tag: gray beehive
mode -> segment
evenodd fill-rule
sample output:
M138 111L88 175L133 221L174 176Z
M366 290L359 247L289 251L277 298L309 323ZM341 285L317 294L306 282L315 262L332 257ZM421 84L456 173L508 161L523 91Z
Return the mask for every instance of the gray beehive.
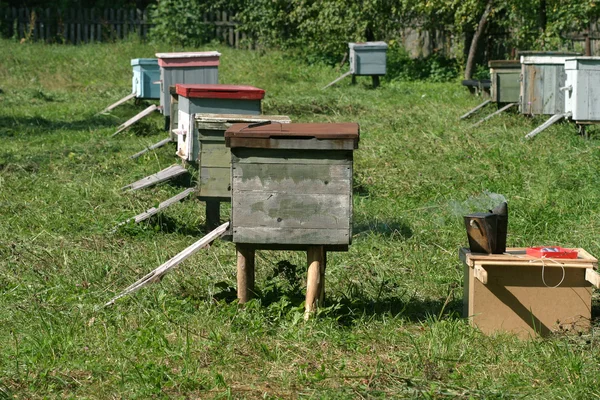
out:
M198 182L197 195L199 199L207 201L213 199L224 201L230 201L231 195L231 153L229 148L225 146L224 132L232 125L238 123L290 123L289 117L284 116L222 114L209 114L196 114L192 117L195 121L195 128L192 135L193 148L194 152L186 158L184 154L178 153L180 157L196 162L198 167Z
M565 59L582 54L570 52L522 52L520 56L522 81L520 88L520 96L519 109L521 113L531 115L554 115L563 113L565 104L564 96L564 92L558 89L564 86L566 75L564 67Z
M169 91L169 87L179 83L215 84L218 83L218 69L220 57L220 53L213 51L208 52L190 52L168 53L157 53L156 56L160 67L161 89L160 105L162 106L163 116L170 117L171 95Z
M256 248L274 246L295 249L314 245L347 247L351 243L352 219L352 188L353 150L358 147L359 127L356 123L317 123L311 124L273 124L258 126L235 124L225 132L226 145L231 148L232 186L232 199L231 226L233 242L240 244L251 244Z
M194 136L194 124L193 115L197 113L228 114L237 114L256 115L261 114L261 102L264 97L265 91L251 86L178 84L176 89L178 97L178 125L176 130L178 147L178 155L187 161L197 161L199 146L198 138Z
M491 100L498 103L515 103L519 102L520 83L521 65L519 60L493 60L488 63L490 68L491 82Z
M349 43L350 55L349 54L350 72L354 75L386 75L386 53L388 46L385 42L379 41L380 42Z
M565 70L567 76L565 86L565 112L570 113L572 119L578 122L596 122L600 121L600 57L577 57L575 58L567 59L565 63Z

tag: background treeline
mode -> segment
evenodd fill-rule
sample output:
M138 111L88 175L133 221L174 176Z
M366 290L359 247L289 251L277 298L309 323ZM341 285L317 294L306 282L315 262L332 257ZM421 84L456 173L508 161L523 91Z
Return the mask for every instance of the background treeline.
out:
M23 2L0 0L0 7L54 8L66 10L93 8L147 9L151 28L147 39L163 44L178 46L196 46L221 38L215 34L215 24L207 22L206 13L225 12L236 24L236 32L248 38L248 46L263 48L279 48L295 54L311 62L324 62L332 65L342 62L349 41L386 40L390 45L390 76L414 79L428 77L443 80L456 75L457 70L466 69L467 75L477 74L476 64L484 65L488 59L511 57L516 49L539 50L583 50L584 35L598 36L597 27L600 11L595 0L562 1L558 0L392 0L117 0L65 0L43 1L39 0ZM6 36L15 36L15 29L11 30L10 21L4 18L0 30Z

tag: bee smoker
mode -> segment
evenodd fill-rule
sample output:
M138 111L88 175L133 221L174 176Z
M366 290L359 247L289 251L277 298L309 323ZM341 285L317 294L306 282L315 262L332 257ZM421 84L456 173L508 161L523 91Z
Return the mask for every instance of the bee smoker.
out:
M464 216L464 221L469 243L470 250L474 253L501 254L506 251L506 243L508 220L508 211L507 202L503 203L486 213L475 213Z

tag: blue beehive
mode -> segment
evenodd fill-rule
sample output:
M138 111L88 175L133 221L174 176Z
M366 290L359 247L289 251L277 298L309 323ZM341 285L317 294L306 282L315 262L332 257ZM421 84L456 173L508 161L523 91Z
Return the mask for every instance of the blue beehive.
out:
M132 89L132 93L136 93L136 98L143 99L160 99L160 93L160 69L157 59L149 58L140 58L136 59L131 59L131 65L133 66Z
M349 43L350 54L349 58L350 64L350 70L353 75L386 75L386 53L388 46L385 42L379 41L380 42Z

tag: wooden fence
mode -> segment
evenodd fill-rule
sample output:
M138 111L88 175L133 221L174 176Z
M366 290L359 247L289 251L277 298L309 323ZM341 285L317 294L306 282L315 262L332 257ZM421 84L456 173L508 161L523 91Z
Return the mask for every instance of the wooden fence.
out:
M145 38L153 25L149 19L147 10L133 9L70 9L61 11L56 9L4 8L0 10L0 27L4 35L21 40L53 42L76 44L113 41L125 38L132 34ZM203 17L205 23L211 27L211 39L215 39L228 44L233 47L240 47L242 43L246 44L246 34L237 31L237 24L227 12L205 13Z

